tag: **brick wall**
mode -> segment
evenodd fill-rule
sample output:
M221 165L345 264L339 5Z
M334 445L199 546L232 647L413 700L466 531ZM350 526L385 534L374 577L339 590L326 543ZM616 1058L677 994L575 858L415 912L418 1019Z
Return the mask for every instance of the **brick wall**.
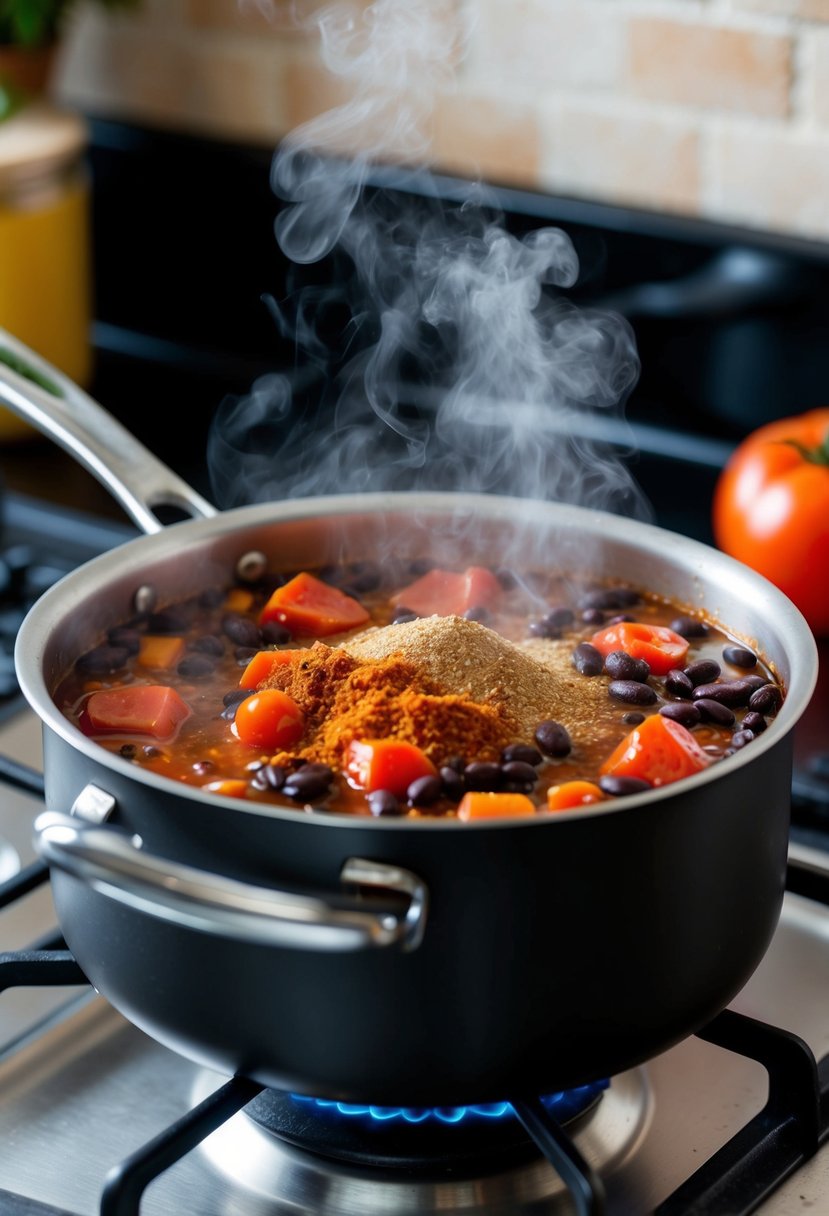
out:
M829 0L408 0L411 11L423 3L443 24L447 53L426 124L430 159L439 168L573 196L683 213L820 238L829 237ZM288 131L359 92L366 82L332 74L320 62L318 38L297 28L290 0L145 0L137 13L116 15L89 8L76 13L62 52L55 89L60 99L96 114L271 145ZM347 123L338 135L344 147L361 137ZM406 156L391 140L380 154ZM351 0L356 10L369 8L368 0ZM320 0L299 0L312 9ZM406 91L420 93L417 80Z

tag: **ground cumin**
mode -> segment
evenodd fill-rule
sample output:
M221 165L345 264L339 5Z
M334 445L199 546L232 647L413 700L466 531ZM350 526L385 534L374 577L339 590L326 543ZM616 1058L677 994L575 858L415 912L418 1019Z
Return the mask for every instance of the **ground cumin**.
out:
M453 754L470 759L497 759L504 746L513 741L533 742L536 726L548 718L564 724L576 746L594 736L597 724L613 712L604 680L584 678L573 667L571 642L534 640L517 645L482 624L459 617L430 617L393 625L371 628L332 647L318 642L299 661L278 666L266 685L284 690L300 705L306 716L306 731L296 752L273 757L276 763L285 763L292 756L342 767L342 758L351 740L394 736L419 745L437 764Z
M278 666L263 686L283 689L304 711L307 727L297 750L272 757L278 765L297 757L342 768L344 754L352 740L395 737L418 745L438 765L453 754L476 759L496 759L505 745L516 737L517 724L499 705L478 703L467 694L448 692L398 653L364 660L318 642L301 659Z

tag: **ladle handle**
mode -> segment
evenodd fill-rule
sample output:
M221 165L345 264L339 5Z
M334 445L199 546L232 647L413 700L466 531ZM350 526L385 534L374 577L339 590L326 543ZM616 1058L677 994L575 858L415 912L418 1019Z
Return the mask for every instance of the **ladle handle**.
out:
M422 942L429 895L423 880L404 868L360 858L347 858L340 874L341 882L406 897L399 911L372 910L358 897L333 901L321 894L306 895L253 885L143 852L140 841L111 826L83 823L74 817L48 811L41 814L35 824L37 850L45 861L93 887L101 894L152 917L220 937L287 948L345 952L391 947L410 952Z
M151 535L164 527L152 508L174 506L192 518L213 517L217 509L149 451L116 419L73 381L5 330L0 329L0 402L60 445L93 475L113 496L142 531Z

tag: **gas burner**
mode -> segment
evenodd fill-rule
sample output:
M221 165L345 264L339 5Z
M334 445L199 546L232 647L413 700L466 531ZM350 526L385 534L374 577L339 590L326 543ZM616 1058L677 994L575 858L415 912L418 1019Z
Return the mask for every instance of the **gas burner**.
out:
M315 1113L308 1102L271 1091L266 1091L205 1140L199 1148L213 1169L256 1198L250 1213L281 1216L436 1216L451 1210L469 1216L518 1216L540 1211L553 1216L573 1210L569 1191L514 1118L460 1120L451 1125L436 1119L401 1126L403 1121L331 1118L324 1110ZM652 1117L653 1101L644 1070L635 1069L580 1095L589 1106L571 1117L566 1129L590 1167L604 1174L613 1172L641 1141ZM216 1087L214 1074L200 1074L191 1097L199 1103ZM417 1147L417 1135L426 1136L424 1145Z

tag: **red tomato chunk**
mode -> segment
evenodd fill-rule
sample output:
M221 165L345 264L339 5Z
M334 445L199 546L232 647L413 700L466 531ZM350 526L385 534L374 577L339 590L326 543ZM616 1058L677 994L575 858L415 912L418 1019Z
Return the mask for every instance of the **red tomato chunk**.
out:
M95 692L89 697L82 712L80 726L88 734L146 734L163 741L171 740L182 722L190 716L191 710L175 689L156 685L131 685Z

